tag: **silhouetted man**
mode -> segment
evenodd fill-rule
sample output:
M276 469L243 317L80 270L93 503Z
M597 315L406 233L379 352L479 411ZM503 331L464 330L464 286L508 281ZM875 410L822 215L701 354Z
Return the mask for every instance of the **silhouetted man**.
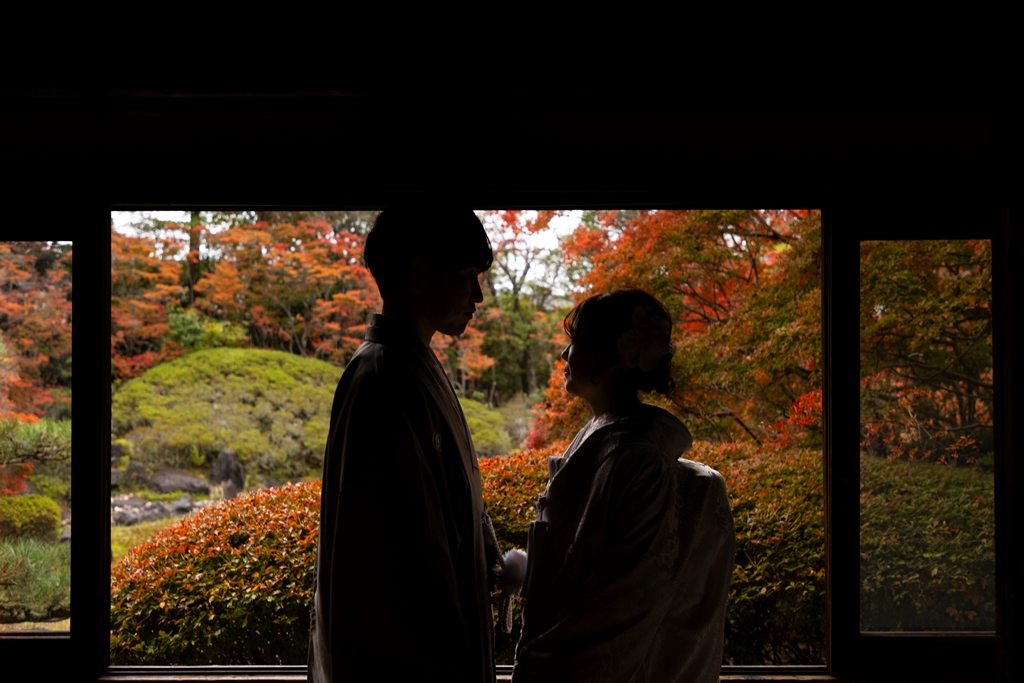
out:
M445 372L428 346L433 333L462 334L482 297L477 277L492 264L492 251L483 226L472 211L426 210L387 210L381 213L365 243L364 260L376 280L384 302L382 314L374 315L362 344L346 368L335 395L324 464L320 530L309 654L309 679L318 683L383 680L396 676L414 681L493 681L492 620L481 518L483 511L478 463L463 414Z

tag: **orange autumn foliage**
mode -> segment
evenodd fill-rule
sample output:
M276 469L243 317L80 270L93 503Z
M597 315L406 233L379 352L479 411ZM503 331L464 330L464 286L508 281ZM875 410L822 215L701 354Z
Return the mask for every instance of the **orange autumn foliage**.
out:
M149 368L160 362L172 359L184 351L166 338L171 330L168 323L168 306L180 304L185 289L179 284L179 265L173 260L176 250L173 242L141 237L128 237L117 232L111 227L111 349L112 377L116 380L129 379L140 375Z
M0 357L0 419L9 412L29 414L38 417L56 417L70 411L70 400L67 395L70 389L71 331L72 250L70 246L46 242L0 242L0 346L4 351Z
M672 373L676 388L667 399L647 397L683 418L699 437L720 440L747 438L760 443L771 440L780 423L789 424L790 413L806 408L795 401L820 389L820 280L818 259L820 215L815 211L756 210L752 211L655 211L593 211L563 244L563 257L578 286L574 300L619 288L638 287L661 300L676 323L673 335L676 347ZM569 436L589 415L579 399L565 395L560 366L552 373L542 404L538 404L528 444L534 447ZM811 418L802 425L804 437L814 438L819 422Z
M252 346L287 351L304 356L313 356L338 363L345 363L360 343L370 314L380 308L380 297L370 273L360 262L364 238L355 232L337 231L323 219L273 225L263 222L232 227L209 236L209 243L220 255L211 272L204 274L195 287L197 308L210 317L246 326Z

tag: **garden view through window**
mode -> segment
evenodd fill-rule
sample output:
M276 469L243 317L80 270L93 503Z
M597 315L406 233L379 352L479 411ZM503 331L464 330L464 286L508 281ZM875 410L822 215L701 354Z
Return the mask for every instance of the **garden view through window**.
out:
M862 241L861 246L860 324L861 328L861 488L860 499L861 597L860 624L863 631L995 631L995 611L992 302L992 257L990 240Z
M70 631L71 446L72 248L71 242L34 241L0 242L0 637L26 631Z
M381 299L359 256L376 213L371 211L175 212L114 212L111 217L111 296L112 442L111 469L111 664L305 664L318 522L319 481L334 389ZM675 321L674 392L667 398L645 397L677 415L695 436L694 448L684 456L716 468L725 477L736 524L736 562L729 598L724 664L825 664L825 559L821 387L821 220L815 210L588 210L479 211L495 250L494 266L480 278L485 299L463 336L434 336L433 345L462 404L479 457L484 499L502 548L526 548L527 530L547 478L546 456L560 454L588 418L585 404L563 390L561 320L573 303L593 293L624 287L641 287L663 302ZM497 662L510 663L519 628L518 605L511 637L496 630Z

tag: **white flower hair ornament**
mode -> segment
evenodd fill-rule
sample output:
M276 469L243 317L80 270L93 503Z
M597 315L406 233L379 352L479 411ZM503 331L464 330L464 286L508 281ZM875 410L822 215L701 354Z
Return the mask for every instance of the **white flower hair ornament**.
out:
M671 353L671 322L656 313L652 307L644 306L635 306L632 318L632 327L620 336L617 343L617 348L629 368L638 368L644 372L650 372L656 369L663 357Z

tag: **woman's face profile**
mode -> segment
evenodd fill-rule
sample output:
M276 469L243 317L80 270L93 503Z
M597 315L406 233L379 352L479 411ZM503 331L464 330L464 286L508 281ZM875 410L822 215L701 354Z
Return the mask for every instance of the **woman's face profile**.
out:
M601 359L599 354L588 348L585 344L571 342L560 355L566 362L564 370L566 391L581 398L590 403L589 397L600 392Z
M623 401L636 398L636 391L626 380L628 368L621 354L601 350L601 346L589 343L585 329L577 319L570 343L563 351L561 356L566 362L564 369L566 392L584 399L595 416L599 415Z

